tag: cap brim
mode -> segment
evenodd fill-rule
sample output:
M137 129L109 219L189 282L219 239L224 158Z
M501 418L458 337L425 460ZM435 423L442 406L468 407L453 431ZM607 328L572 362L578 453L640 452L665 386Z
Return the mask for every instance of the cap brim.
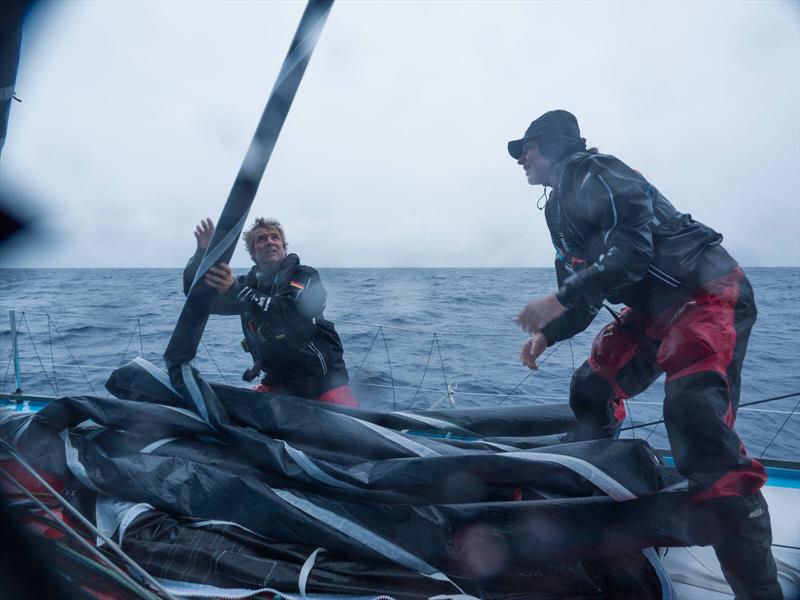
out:
M519 159L523 152L523 145L526 140L525 138L517 140L509 141L507 147L508 147L508 151L512 158Z

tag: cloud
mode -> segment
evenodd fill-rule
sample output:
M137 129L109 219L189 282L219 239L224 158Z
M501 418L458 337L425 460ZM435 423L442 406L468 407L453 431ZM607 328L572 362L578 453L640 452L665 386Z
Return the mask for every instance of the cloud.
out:
M550 266L553 253L542 215L534 207L541 188L530 188L505 150L506 141L522 132L535 115L560 106L577 113L586 139L641 170L677 207L725 233L727 247L744 265L796 265L800 263L800 109L800 34L793 3L339 2L334 7L279 140L251 212L275 216L284 223L295 250L314 266ZM302 3L113 3L65 3L28 24L16 93L25 101L13 107L2 176L35 193L49 241L13 255L12 264L39 266L180 266L193 248L192 228L200 218L219 215L302 11ZM247 253L238 251L233 264L247 264Z

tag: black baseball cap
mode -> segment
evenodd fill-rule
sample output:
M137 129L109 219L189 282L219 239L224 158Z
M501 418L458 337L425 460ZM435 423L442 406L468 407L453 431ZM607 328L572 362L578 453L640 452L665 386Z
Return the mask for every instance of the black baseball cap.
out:
M521 139L508 141L508 153L515 159L519 159L523 152L524 142L545 137L553 139L557 139L567 142L580 142L581 138L580 131L576 117L571 112L559 109L546 112L532 122Z

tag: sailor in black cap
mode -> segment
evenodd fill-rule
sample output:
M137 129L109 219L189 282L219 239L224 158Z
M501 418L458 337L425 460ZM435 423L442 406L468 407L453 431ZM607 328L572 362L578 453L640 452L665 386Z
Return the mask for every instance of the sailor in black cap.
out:
M574 372L570 390L570 404L581 426L571 436L572 440L617 437L625 412L624 400L642 392L665 372L664 420L678 471L688 479L691 500L704 508L702 522L736 598L782 598L771 548L771 528L767 506L760 491L767 478L763 465L748 456L734 426L739 400L741 368L756 311L752 288L743 271L721 245L722 235L678 210L640 174L615 157L587 148L574 115L564 110L549 111L533 121L522 138L508 142L508 152L523 167L529 184L553 188L543 208L556 252L557 292L531 301L518 316L520 326L531 334L519 357L531 370L546 347L585 330L605 301L627 305L596 337L589 358Z

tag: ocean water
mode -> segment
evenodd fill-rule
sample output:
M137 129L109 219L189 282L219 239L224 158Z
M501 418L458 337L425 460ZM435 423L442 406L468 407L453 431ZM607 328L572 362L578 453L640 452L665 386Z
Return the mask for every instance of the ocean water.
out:
M603 311L587 331L544 352L538 372L531 372L519 363L519 350L526 337L512 322L527 300L552 291L555 282L552 268L522 269L320 269L328 294L326 317L334 322L342 338L353 388L363 407L384 410L449 406L448 384L457 408L566 401L571 373L586 357L595 333L612 318ZM9 392L15 388L8 310L16 310L23 391L47 395L108 395L103 384L113 369L139 355L162 367L161 357L183 303L180 269L0 269L0 391ZM753 268L746 270L755 290L760 315L752 334L743 374L741 404L800 392L800 268ZM737 428L752 456L800 460L800 396L741 408ZM195 364L208 380L247 387L240 374L251 364L240 346L241 334L238 317L211 316ZM662 414L663 378L644 393L628 402L628 425L657 421ZM663 425L636 428L623 435L646 438L654 447L669 447Z

